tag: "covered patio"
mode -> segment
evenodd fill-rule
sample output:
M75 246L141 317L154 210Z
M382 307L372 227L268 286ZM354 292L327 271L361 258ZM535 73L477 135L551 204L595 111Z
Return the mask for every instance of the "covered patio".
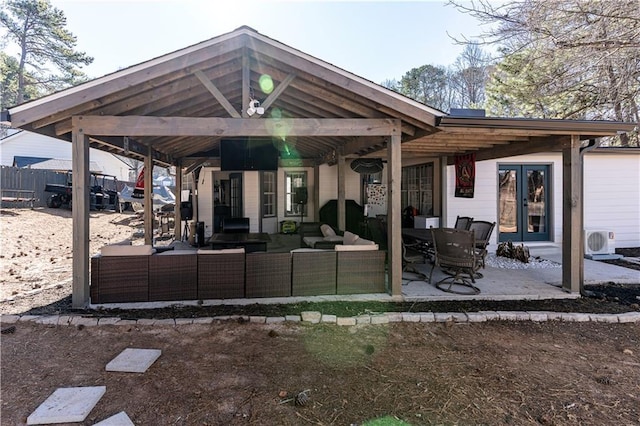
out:
M338 228L345 230L348 163L355 158L380 158L386 161L388 258L388 286L391 300L403 300L401 245L401 174L403 166L428 159L438 166L437 209L434 214L444 219L447 215L445 171L457 154L475 153L477 161L535 152L561 151L563 155L563 228L561 290L578 295L584 282L582 242L582 152L595 145L598 138L632 130L634 124L605 122L454 117L419 103L261 34L246 26L235 31L10 109L12 126L66 140L73 144L73 306L80 309L90 302L89 235L89 146L141 160L145 163L145 188L152 188L152 166L176 167L177 188L183 188L183 178L201 167L220 167L220 140L228 138L270 138L276 142L280 153L279 168L311 168L315 179L309 195L314 207L308 216L317 221L321 194L329 192L337 201ZM145 191L145 237L147 245L152 243L153 229L151 191ZM336 187L321 187L320 167L336 167ZM175 223L181 224L181 191L177 191ZM181 227L176 225L176 239L181 240Z

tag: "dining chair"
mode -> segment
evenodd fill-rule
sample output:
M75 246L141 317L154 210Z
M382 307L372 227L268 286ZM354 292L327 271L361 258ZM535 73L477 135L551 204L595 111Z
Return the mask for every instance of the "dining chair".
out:
M469 230L473 230L475 234L476 244L476 249L481 258L481 264L482 268L485 268L485 262L486 256L488 252L487 248L489 244L489 240L497 222L479 221L472 221L470 225Z
M402 238L402 256L403 272L409 272L418 276L419 280L426 280L426 275L418 270L414 265L421 264L426 264L427 258L424 252L419 250L421 243L419 242L409 242ZM410 281L416 281L416 279L410 278L406 278Z
M460 294L480 294L480 289L474 285L480 263L479 255L475 248L475 238L474 231L470 231L452 228L431 228L435 255L434 262L429 278L430 283L432 278L434 269L438 267L447 275L434 285L442 291Z
M457 216L456 222L455 223L454 228L457 229L469 230L470 226L473 221L474 218L472 217Z

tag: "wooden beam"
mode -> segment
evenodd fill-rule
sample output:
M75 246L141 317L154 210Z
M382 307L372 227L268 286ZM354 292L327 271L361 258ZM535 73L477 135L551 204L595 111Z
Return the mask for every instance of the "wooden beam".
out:
M148 146L148 152L144 162L144 207L144 228L145 244L149 245L153 244L153 188L153 161L152 163L153 152L152 148Z
M390 137L387 149L387 177L388 181L387 208L388 262L388 279L392 297L397 300L402 300L402 252L401 219L401 175L402 171L401 136L400 131Z
M209 117L205 118L183 117L109 116L79 116L78 119L86 134L96 136L100 135L121 136L215 136L220 137L243 136L276 136L280 137L303 136L381 136L389 135L396 131L400 132L400 120L388 119L270 119L256 120L246 119Z
M241 116L222 93L220 91L211 80L209 80L205 74L201 70L196 70L194 74L220 104L229 114L232 118L240 118Z
M583 207L582 186L582 158L580 154L580 148L581 142L579 136L573 135L570 142L570 146L563 150L563 210L562 214L563 220L562 227L563 231L562 252L562 281L563 289L573 293L582 292L584 281L583 274L584 258L582 212Z
M249 106L250 99L250 87L251 83L250 76L250 62L248 52L248 48L246 44L242 48L242 84L241 88L242 98L241 102L242 108L241 114L244 119L248 117L247 111Z
M116 149L120 155L128 156L132 153L142 158L144 158L148 153L147 146L134 139L129 138L129 154L125 154L124 141L124 136L103 136L97 137L91 136L90 138L91 142L95 142L101 145L116 148ZM165 154L155 151L153 152L153 160L160 165L168 166L173 164L173 158Z
M345 181L346 171L345 158L340 148L339 150L338 148L337 169L337 222L339 230L346 231L346 185Z
M73 226L72 249L73 253L72 270L72 308L81 309L86 307L90 301L89 274L89 245L90 235L89 222L90 200L89 189L90 185L89 166L89 138L82 130L80 123L74 120L72 135L72 171L73 175L72 186L72 222Z
M554 151L564 149L569 145L570 141L569 137L565 136L546 137L540 138L533 136L529 142L512 142L512 144L476 151L476 161L480 161L534 153ZM447 163L452 166L455 160L451 157Z
M176 197L174 209L174 241L182 241L182 219L181 202L186 200L182 200L182 187L183 177L182 162L180 159L176 164L175 168L176 172L176 178L175 197Z
M284 90L288 87L295 77L294 73L287 76L273 91L265 100L261 105L265 110L269 108L278 97L282 94Z

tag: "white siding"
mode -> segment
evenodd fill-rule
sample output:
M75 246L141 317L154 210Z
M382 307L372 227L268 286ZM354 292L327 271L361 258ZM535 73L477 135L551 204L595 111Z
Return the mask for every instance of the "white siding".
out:
M584 164L585 214L584 212L585 229L615 231L616 247L635 247L640 246L640 155L593 152L586 154Z

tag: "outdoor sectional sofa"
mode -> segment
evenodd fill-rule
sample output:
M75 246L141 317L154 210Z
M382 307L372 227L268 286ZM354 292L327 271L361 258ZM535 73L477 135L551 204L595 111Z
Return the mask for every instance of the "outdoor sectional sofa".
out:
M91 258L91 278L90 295L92 304L163 301L303 296L374 293L386 293L385 252L378 250L378 246L361 238L359 244L340 245L332 249L297 249L289 253L271 253L267 252L245 253L243 249L207 250L173 250L155 253L151 246L104 246L100 254Z

